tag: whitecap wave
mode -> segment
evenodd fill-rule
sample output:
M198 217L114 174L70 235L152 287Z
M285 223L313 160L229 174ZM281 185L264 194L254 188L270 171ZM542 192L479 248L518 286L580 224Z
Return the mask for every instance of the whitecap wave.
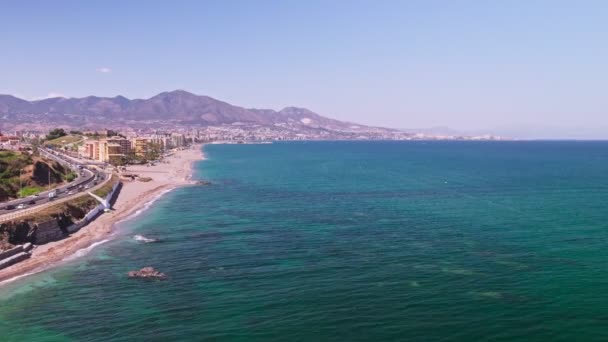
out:
M78 250L74 253L73 254L66 257L66 258L62 259L62 261L67 261L75 259L86 255L92 250L96 247L100 245L109 241L111 240L109 239L105 239L94 243L87 247Z
M19 279L29 276L39 273L45 270L47 268L40 268L33 271L27 273L21 274L11 278L1 281L0 282L0 286L6 284L10 283Z
M145 236L137 234L133 237L136 241L144 243L150 243L159 242L159 240L157 239L145 237Z

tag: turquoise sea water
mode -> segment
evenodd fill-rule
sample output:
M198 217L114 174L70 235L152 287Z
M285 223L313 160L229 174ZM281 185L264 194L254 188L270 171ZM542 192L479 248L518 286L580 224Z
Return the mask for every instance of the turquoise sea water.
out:
M182 188L165 195L140 216L122 224L113 240L58 268L14 282L0 289L0 341L269 341L575 341L608 341L608 142L316 142L263 145L214 145L205 147L208 160L197 164L197 177L213 181L212 186ZM127 279L126 272L150 265L168 274L170 280L153 282ZM141 244L132 239L135 234L162 239L161 243Z

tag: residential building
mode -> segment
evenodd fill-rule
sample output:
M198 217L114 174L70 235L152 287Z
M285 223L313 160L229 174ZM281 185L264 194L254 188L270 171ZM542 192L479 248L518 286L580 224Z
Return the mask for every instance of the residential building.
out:
M132 139L132 151L138 156L143 157L146 153L151 142L150 138L144 137L136 137Z
M116 165L120 164L125 156L124 152L123 154L124 148L120 144L112 143L106 143L105 146L105 156L106 160L105 161L111 164Z

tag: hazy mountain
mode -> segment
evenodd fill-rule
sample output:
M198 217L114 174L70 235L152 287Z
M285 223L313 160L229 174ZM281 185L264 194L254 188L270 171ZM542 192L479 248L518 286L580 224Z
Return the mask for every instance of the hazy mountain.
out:
M330 119L303 108L288 107L278 111L267 109L249 109L237 106L206 96L200 96L181 90L159 93L148 99L138 99L130 100L122 96L110 97L102 97L90 96L82 98L51 98L34 101L27 101L8 95L0 95L0 115L6 120L15 120L19 122L39 121L44 122L67 123L116 122L152 122L156 121L173 122L182 124L205 125L235 124L240 123L267 126L273 125L310 128L322 128L336 130L359 130L367 127L346 122Z
M10 95L0 95L0 114L4 114L14 112L20 112L29 108L30 104L29 102Z

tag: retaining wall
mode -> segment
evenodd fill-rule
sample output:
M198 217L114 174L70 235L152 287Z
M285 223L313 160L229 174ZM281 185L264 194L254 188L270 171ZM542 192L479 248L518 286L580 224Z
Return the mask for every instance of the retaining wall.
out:
M0 260L2 260L11 257L16 254L23 252L24 249L22 245L18 245L18 246L0 253Z
M87 213L83 219L76 223L67 227L67 232L71 234L72 233L76 232L89 223L94 220L97 216L103 212L105 208L103 204L100 204L94 208ZM116 195L118 191L122 185L121 182L117 182L112 188L112 189L105 199L109 203L113 203L115 199Z

